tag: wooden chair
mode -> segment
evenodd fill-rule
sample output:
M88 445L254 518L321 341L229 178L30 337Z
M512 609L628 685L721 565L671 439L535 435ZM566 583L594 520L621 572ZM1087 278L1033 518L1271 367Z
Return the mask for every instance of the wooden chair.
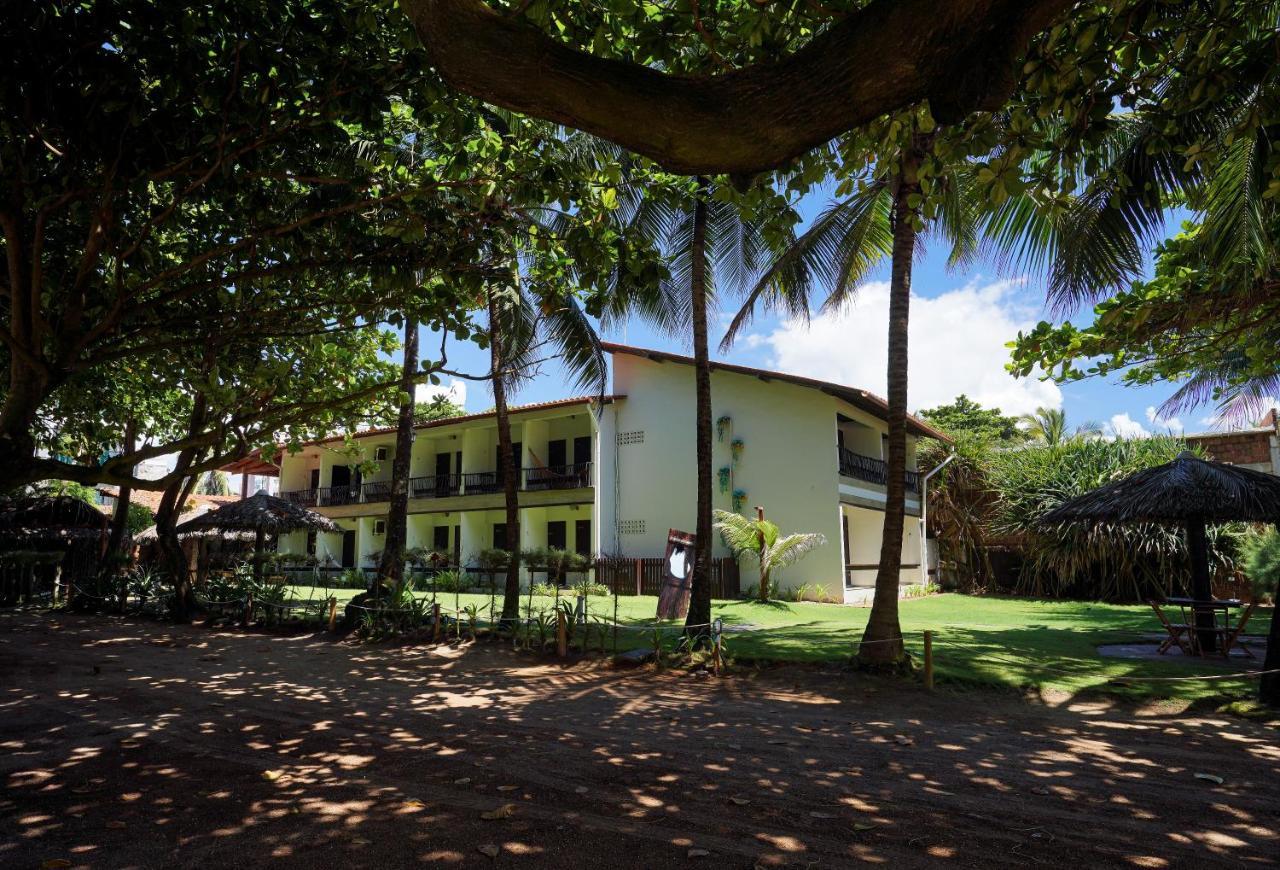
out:
M1171 623L1163 611L1159 603L1154 600L1147 601L1157 616L1161 624L1169 635L1158 648L1158 654L1165 654L1175 643L1185 655L1195 655L1195 644L1192 625L1184 623Z
M1251 601L1243 612L1237 624L1233 629L1225 626L1219 630L1220 644L1224 658L1229 658L1231 649L1237 645L1237 640L1242 633L1257 605L1257 601ZM1241 648L1249 658L1256 658L1253 652L1245 644L1239 644Z

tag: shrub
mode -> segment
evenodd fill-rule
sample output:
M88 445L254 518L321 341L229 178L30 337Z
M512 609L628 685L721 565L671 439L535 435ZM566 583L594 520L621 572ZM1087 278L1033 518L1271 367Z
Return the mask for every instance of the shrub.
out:
M608 596L612 594L611 590L606 584L590 581L583 581L572 585L571 589L573 593L578 595L601 596Z
M455 570L440 571L426 583L428 587L438 592L455 593L465 591L468 586L468 582L460 572Z
M531 594L538 596L556 596L558 593L558 588L554 583L541 582L532 584L531 590Z

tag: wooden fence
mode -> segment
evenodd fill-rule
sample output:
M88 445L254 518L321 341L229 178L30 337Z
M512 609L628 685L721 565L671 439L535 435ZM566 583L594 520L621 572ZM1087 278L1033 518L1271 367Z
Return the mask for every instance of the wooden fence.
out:
M665 571L665 559L661 557L649 558L618 558L598 559L594 564L595 581L604 584L618 595L646 595L657 596L661 588ZM711 575L712 597L719 599L732 599L740 596L740 575L738 563L733 558L725 557L711 560Z

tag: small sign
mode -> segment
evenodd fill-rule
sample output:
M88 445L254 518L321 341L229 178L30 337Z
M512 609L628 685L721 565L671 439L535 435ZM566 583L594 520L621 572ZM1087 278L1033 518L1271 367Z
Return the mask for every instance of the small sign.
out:
M664 577L659 597L657 616L661 619L684 619L687 615L690 600L691 580L694 564L696 535L670 529L664 562Z

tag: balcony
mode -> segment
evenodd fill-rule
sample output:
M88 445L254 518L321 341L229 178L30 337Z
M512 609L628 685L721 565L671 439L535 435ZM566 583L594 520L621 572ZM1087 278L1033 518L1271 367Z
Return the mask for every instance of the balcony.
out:
M881 460L859 454L842 447L838 447L839 474L883 486L887 485L888 477L887 463ZM915 493L919 493L919 476L918 472L907 470L906 475L906 489Z
M500 471L486 471L416 477L409 479L409 498L416 499L500 493L504 490ZM354 485L335 486L279 493L279 497L304 507L338 506L365 503L389 502L391 493L391 481L380 481ZM565 465L524 469L521 473L521 490L526 491L543 491L585 488L592 486L592 463L584 462Z
M524 470L524 490L529 491L573 489L591 486L591 462L582 462L566 465L537 468L528 468Z

